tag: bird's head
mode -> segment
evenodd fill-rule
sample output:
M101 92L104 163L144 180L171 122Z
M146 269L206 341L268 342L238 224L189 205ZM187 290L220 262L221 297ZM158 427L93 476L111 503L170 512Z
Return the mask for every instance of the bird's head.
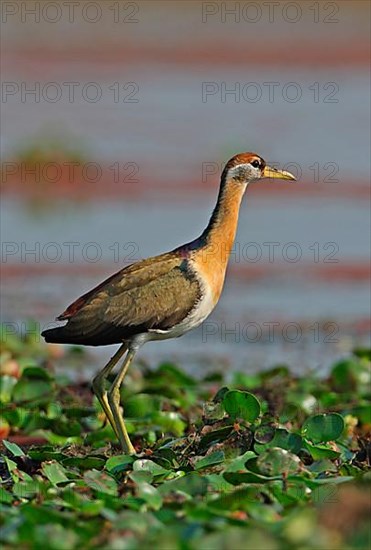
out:
M296 180L295 176L289 172L274 168L267 165L263 158L255 153L247 152L238 154L231 158L226 165L223 172L222 178L225 182L232 181L246 185L252 182L267 178L271 179L292 180Z

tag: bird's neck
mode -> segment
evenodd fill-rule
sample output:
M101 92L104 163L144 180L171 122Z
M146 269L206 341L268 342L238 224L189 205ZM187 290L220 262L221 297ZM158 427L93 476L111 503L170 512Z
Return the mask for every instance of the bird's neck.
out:
M231 180L221 183L217 202L207 227L204 231L201 237L203 244L202 248L208 249L209 251L214 250L216 255L220 255L219 261L228 260L236 236L240 206L247 185Z
M199 239L191 243L194 254L194 259L197 265L199 272L208 283L211 289L214 303L218 301L224 282L225 274L229 258L235 239L237 228L240 205L246 186L231 179L231 181L222 181L217 202L207 227Z

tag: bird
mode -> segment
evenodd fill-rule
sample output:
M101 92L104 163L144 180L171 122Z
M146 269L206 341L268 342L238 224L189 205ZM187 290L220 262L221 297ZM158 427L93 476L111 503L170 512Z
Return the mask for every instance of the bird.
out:
M56 320L67 323L41 332L46 342L52 343L97 346L120 344L119 348L106 365L93 379L92 388L125 453L133 455L136 451L129 437L120 407L120 389L129 367L138 351L146 342L179 337L200 325L210 314L218 302L223 288L228 260L235 239L241 202L248 185L265 178L287 180L296 180L295 176L289 172L268 166L262 157L255 153L245 152L233 156L226 164L222 172L216 205L206 228L199 237L166 253L138 261L120 270L72 303ZM111 385L106 389L107 378L124 355L125 356Z

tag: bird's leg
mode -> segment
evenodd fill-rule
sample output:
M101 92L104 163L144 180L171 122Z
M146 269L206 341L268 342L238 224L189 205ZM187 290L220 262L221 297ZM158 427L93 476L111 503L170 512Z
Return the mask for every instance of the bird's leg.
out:
M133 359L137 350L130 347L128 353L111 387L108 392L108 402L111 409L115 425L115 430L117 433L123 451L129 454L135 454L135 450L128 435L123 417L120 413L120 387L128 370L129 366Z
M127 344L122 344L115 354L109 361L106 365L95 377L92 382L92 385L94 393L98 399L101 406L108 420L116 434L118 438L119 435L116 429L114 421L110 407L108 403L107 395L107 391L105 388L105 382L110 373L113 369L122 356L127 350Z

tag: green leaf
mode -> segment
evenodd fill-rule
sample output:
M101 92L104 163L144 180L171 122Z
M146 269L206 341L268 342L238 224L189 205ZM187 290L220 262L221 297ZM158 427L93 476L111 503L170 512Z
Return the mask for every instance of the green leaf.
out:
M281 479L281 476L270 477L252 472L248 471L244 472L225 472L223 475L227 482L233 485L239 485L245 483L256 483L260 484L260 483L264 484L276 480Z
M230 462L224 471L231 472L241 471L245 470L245 466L247 461L251 460L256 458L256 454L252 451L248 451L244 453L244 454L237 457Z
M212 402L213 401L215 403L221 403L223 400L225 395L230 391L228 387L227 386L223 386L223 387L219 389L213 398Z
M331 379L335 387L341 390L350 392L355 391L359 391L368 386L370 382L370 370L369 365L363 363L362 359L353 358L349 359L344 359L335 364L331 372Z
M204 450L212 444L221 442L226 440L229 436L233 430L233 426L227 426L212 431L204 435L201 440L199 447L200 451Z
M116 481L108 474L104 472L92 469L84 473L84 480L88 486L98 492L108 494L114 496L118 496L118 490Z
M41 482L37 480L30 481L21 481L14 484L13 489L13 494L19 498L23 498L28 499L32 498L36 495L40 497L42 495L46 492L46 484Z
M261 383L261 375L259 374L248 374L240 372L238 372L233 374L233 385L236 386L240 387L244 386L249 389L254 389L258 387Z
M25 454L22 450L17 444L10 442L6 440L3 440L2 442L5 447L10 451L12 455L17 457L24 456L25 456Z
M359 347L355 349L354 348L353 353L354 355L360 358L364 358L368 360L369 361L371 361L371 348L365 348Z
M42 402L52 400L52 386L49 380L34 380L25 378L21 378L14 387L13 392L13 400L17 403L24 403L33 406Z
M352 414L358 418L363 424L371 424L371 408L369 404L364 404L366 405L361 405L357 407L356 407L352 410Z
M15 483L19 481L19 475L18 477L19 472L18 470L17 463L6 456L3 456L4 460L12 479Z
M64 467L59 463L54 461L49 463L43 463L42 468L43 473L49 480L53 485L57 485L59 483L68 481L68 477L66 475L66 471Z
M196 383L195 379L183 371L173 364L169 363L163 363L159 368L155 374L158 376L164 377L169 385L173 385L182 387L195 387Z
M23 369L22 374L22 378L36 379L41 380L51 380L51 376L47 370L36 366L31 366Z
M93 456L88 456L84 457L68 457L62 460L63 466L76 467L80 468L81 470L96 469L103 469L105 463L105 459Z
M256 429L254 433L254 438L257 444L264 446L272 442L276 434L277 430L278 429L274 426L269 424L263 424Z
M39 461L61 461L68 456L58 451L54 451L54 447L50 446L43 446L36 449L30 449L27 454L33 459Z
M159 427L163 431L174 434L175 436L180 437L184 432L186 424L180 417L180 415L176 412L171 411L169 412L159 411L152 414L152 420L153 424Z
M79 538L78 531L64 528L60 523L51 523L49 524L36 525L33 534L34 543L33 548L46 548L49 550L70 550L78 547L78 540Z
M141 483L145 482L150 483L154 480L154 476L151 472L147 470L142 470L144 471L132 471L129 475L130 479L135 482L134 483L138 485Z
M276 476L282 474L289 474L296 473L300 468L301 463L299 457L282 448L277 447L275 448L269 448L260 455L257 460L257 464L262 474L268 476Z
M7 491L4 487L0 487L0 503L6 504L10 504L13 502L14 498L12 494Z
M146 394L142 393L143 394L137 394L125 400L125 417L130 418L145 417L150 415L159 410L161 401L159 397Z
M143 482L138 485L138 497L142 498L147 504L149 508L155 510L159 510L162 505L162 499L161 495L155 487L145 482Z
M329 472L333 472L337 473L338 469L336 465L327 458L325 458L312 462L314 463L307 468L312 472L316 473Z
M213 466L220 463L224 461L225 455L224 457L224 452L220 451L216 451L212 453L211 453L207 456L196 461L195 466L195 470L199 470Z
M309 417L304 423L302 430L303 435L315 443L331 441L334 441L340 437L344 429L344 421L342 416L336 413L331 413L327 414L320 414Z
M0 401L5 404L5 403L9 403L11 401L13 389L17 383L17 378L16 378L12 376L4 375L0 377Z
M336 450L331 449L324 445L312 445L309 441L304 441L303 447L308 450L314 460L319 460L327 458L328 459L335 459L340 456L340 452L334 451Z
M80 422L76 420L71 419L67 419L63 417L61 417L53 420L51 425L53 432L57 435L68 437L71 436L76 436L80 435L82 430Z
M201 475L198 471L193 471L174 479L168 480L159 486L159 490L162 495L165 495L175 493L180 493L185 494L190 496L188 497L193 497L197 495L203 495L207 493L208 483L206 477Z
M139 459L134 462L133 466L133 470L136 471L147 471L154 475L154 476L161 475L169 473L169 470L166 469L154 462L148 459Z
M289 433L286 429L276 428L273 433L273 437L268 443L262 444L255 444L254 448L258 452L264 451L269 447L279 447L290 451L296 454L301 450L302 446L302 438L300 435L293 433ZM260 435L259 429L255 433L255 440L258 434L260 441L264 439L261 433ZM272 434L269 432L269 436Z
M111 473L116 474L122 471L130 470L133 464L134 460L133 456L127 455L117 455L108 459L104 467Z
M230 390L225 395L223 399L223 406L225 410L233 420L234 419L240 418L249 422L254 422L259 416L261 412L261 407L259 402L253 394L244 391L234 390Z

